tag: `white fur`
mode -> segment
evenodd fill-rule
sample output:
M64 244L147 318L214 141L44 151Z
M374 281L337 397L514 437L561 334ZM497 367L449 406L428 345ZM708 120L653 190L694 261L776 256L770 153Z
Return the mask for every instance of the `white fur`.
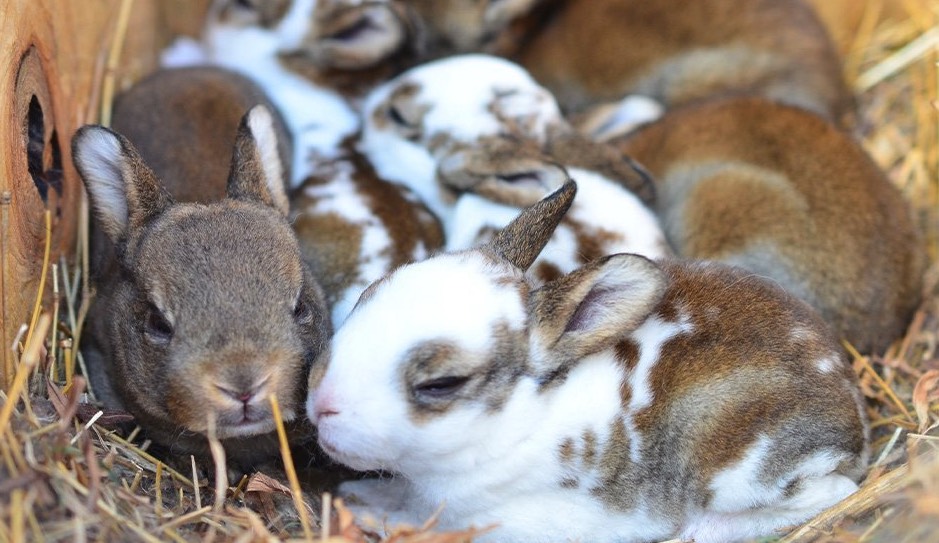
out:
M319 427L320 441L327 450L342 450L342 462L360 469L384 468L394 471L406 470L415 457L409 447L412 438L404 428L396 429L394 421L407 419L406 407L394 397L402 383L393 363L422 338L457 339L463 348L483 356L491 347L490 323L502 320L519 325L524 319L524 310L517 299L506 295L507 287L499 287L490 283L480 269L485 263L459 254L424 262L425 266L406 266L392 276L389 283L375 293L372 301L353 312L333 338L333 349L342 353L340 361L330 365L320 386L310 394L307 411L315 420L316 404L328 400L341 414L327 418ZM445 438L434 443L438 450L427 448L422 453L430 456L455 452L460 447ZM457 321L440 317L455 303L467 314L465 320ZM407 320L396 316L400 307L411 307ZM442 284L436 277L449 277L453 281ZM369 375L369 387L361 379L363 373ZM362 342L363 333L367 333L371 340ZM427 294L416 298L413 293L419 291ZM381 345L381 353L376 352L374 345ZM452 284L460 284L460 289L452 289Z
M497 203L470 193L462 195L454 202L441 189L437 177L438 165L462 157L433 147L443 135L446 142L473 142L482 137L503 134L521 128L523 136L544 143L550 129L564 124L553 96L534 82L523 69L505 60L481 55L464 55L426 64L407 72L372 92L365 102L365 124L359 149L367 156L382 178L404 184L416 192L442 221L448 250L464 249L480 244L480 230L505 227L521 210ZM605 243L606 254L626 252L657 258L669 254L667 242L654 214L632 194L613 181L588 170L570 167L569 172L578 183L578 195L568 216L570 221L580 223L596 234L615 234L617 239ZM399 135L391 121L377 123L374 116L398 87L417 84L419 89L413 100L428 111L420 121L420 137L415 142ZM565 274L579 267L581 250L573 231L564 223L538 260L554 264Z
M104 128L97 127L84 129L76 146L75 161L82 174L86 188L91 195L91 201L97 214L101 217L102 223L112 236L119 236L126 230L129 218L126 193L128 189L125 184L122 168L123 158L120 140L113 134Z
M632 253L655 259L670 255L668 245L655 214L634 195L614 182L594 172L576 168L568 168L568 172L578 185L578 194L570 210L533 266L537 268L539 262L554 264L562 273L569 273L581 266L581 248L570 224L575 223L586 229L586 234L601 235L603 254ZM467 193L459 198L454 206L453 219L447 223L445 233L447 250L461 250L476 246L487 240L482 234L485 230L505 228L519 213L519 208L493 202L472 193Z
M495 109L526 129L531 136L543 141L550 127L564 122L556 102L548 92L537 84L522 68L508 61L483 55L465 55L428 63L412 69L373 90L366 98L363 108L365 121L359 150L367 156L381 178L403 184L414 190L445 224L452 218L452 204L441 192L435 178L438 158L429 147L434 139L443 135L450 141L472 142L483 136L497 135L505 130L506 122L495 114ZM430 107L420 123L421 135L418 141L410 141L401 137L388 122L383 126L375 122L375 113L397 88L412 84L419 86L415 102Z
M588 134L597 140L604 141L630 133L639 126L656 120L664 114L665 108L659 101L647 96L635 94L627 96L611 107L598 119L594 121L594 126L589 127Z
M286 214L290 208L284 186L284 174L278 147L278 142L271 113L266 107L259 105L249 110L247 123L256 143L261 162L265 184L275 205L282 213Z
M384 276L391 268L391 260L388 255L393 242L386 228L372 211L358 190L352 178L354 166L350 162L339 160L333 163L337 170L328 183L318 184L304 188L305 194L317 199L316 204L296 211L308 216L337 215L348 223L360 229L362 233L362 238L356 265L357 276L354 282L346 288L332 308L331 314L334 327L338 327L353 308L361 293L368 285ZM425 247L418 247L413 259L424 259L428 252Z
M816 363L816 366L819 371L826 374L833 373L838 369L839 365L839 361L837 357L833 356L830 356L819 359Z

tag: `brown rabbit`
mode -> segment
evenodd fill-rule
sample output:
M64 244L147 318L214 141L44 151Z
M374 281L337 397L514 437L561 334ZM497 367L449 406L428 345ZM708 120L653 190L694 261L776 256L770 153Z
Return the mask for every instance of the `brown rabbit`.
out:
M836 127L806 111L758 99L729 99L676 110L630 136L612 142L643 165L657 181L657 210L669 241L680 256L735 264L772 279L816 308L841 336L863 352L881 351L901 334L919 299L925 261L908 204L858 144Z
M73 159L89 193L99 236L109 243L97 243L96 298L91 310L84 350L95 391L108 407L129 410L152 439L175 453L207 454L206 434L212 419L232 465L246 467L275 453L278 447L268 396L278 397L285 421L295 421L302 408L303 382L311 362L324 346L331 330L321 290L301 259L298 244L289 225L283 171L273 116L263 105L252 108L238 124L237 105L227 103L203 109L199 100L174 101L183 90L173 75L163 80L164 105L164 115L137 138L141 146L159 154L180 176L166 181L151 169L130 140L101 126L80 128L73 140ZM237 128L229 173L218 178L205 177L216 157L211 135L232 124ZM133 126L135 121L127 95L115 121L119 126ZM186 133L162 134L164 126ZM229 96L218 92L215 99L225 102ZM207 135L203 141L186 131ZM225 187L221 198L210 198Z
M579 110L599 102L614 101L630 93L650 96L671 107L706 97L727 94L757 95L805 108L837 121L853 116L854 100L842 76L839 56L814 11L800 0L697 0L691 3L680 0L567 0L544 28L518 54L518 59L537 80L549 88L567 110Z
M449 37L461 51L484 51L512 56L555 96L569 114L635 94L651 97L669 108L707 97L730 94L757 95L805 108L849 126L853 123L854 99L842 76L839 55L813 9L801 0L551 0L509 2L518 8L510 13L527 36L502 41L501 50L493 46L495 37L507 31L511 17L493 18L462 8L465 0L428 0L434 7L421 10L422 1L410 0L426 26ZM463 26L457 29L455 21L460 20Z
M239 121L246 111L257 104L264 104L273 116L280 164L284 165L283 179L290 179L291 140L279 113L261 89L245 77L221 68L201 67L158 71L134 85L115 99L112 127L131 141L147 164L177 201L211 202L225 197L231 152Z

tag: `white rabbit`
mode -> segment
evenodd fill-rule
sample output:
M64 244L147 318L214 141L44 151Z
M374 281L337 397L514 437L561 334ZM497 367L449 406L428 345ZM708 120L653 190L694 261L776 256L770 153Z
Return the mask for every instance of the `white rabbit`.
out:
M530 205L562 184L570 174L581 183L581 190L572 210L535 267L539 279L546 280L568 272L594 258L617 252L637 252L653 258L670 253L655 215L644 205L654 198L650 180L632 162L613 149L576 136L561 116L554 99L519 67L507 61L483 55L469 55L436 61L414 68L375 90L366 100L365 124L359 149L373 162L380 177L403 184L416 191L443 222L448 250L474 246L515 217L521 206Z
M572 182L525 212L483 248L441 255L400 269L370 287L311 371L307 414L317 426L319 444L333 459L357 470L383 470L391 478L345 483L339 491L355 496L391 522L421 522L443 504L440 528L496 527L479 540L506 542L591 541L643 542L678 537L702 543L734 541L767 535L805 520L855 491L867 463L869 432L852 370L825 324L811 308L774 285L742 270L714 263L651 261L636 255L611 255L536 289L525 274L574 197Z

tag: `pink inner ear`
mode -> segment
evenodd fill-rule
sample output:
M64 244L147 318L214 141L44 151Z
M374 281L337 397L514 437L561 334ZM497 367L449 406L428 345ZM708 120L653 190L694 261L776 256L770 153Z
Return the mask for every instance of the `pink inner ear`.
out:
M607 286L594 286L580 303L569 320L563 333L588 330L603 323L605 316L615 310L615 303L618 298L614 294L614 289ZM624 288L629 285L620 285Z

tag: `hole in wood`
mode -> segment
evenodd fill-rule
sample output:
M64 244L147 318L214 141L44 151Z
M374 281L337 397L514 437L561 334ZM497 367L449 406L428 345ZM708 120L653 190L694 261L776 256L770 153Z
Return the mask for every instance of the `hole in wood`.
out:
M61 149L57 134L53 129L50 139L50 148L47 156L46 152L44 114L38 98L34 95L30 99L25 122L27 139L26 146L28 171L43 202L48 203L49 192L50 186L60 196L62 191L62 166Z

